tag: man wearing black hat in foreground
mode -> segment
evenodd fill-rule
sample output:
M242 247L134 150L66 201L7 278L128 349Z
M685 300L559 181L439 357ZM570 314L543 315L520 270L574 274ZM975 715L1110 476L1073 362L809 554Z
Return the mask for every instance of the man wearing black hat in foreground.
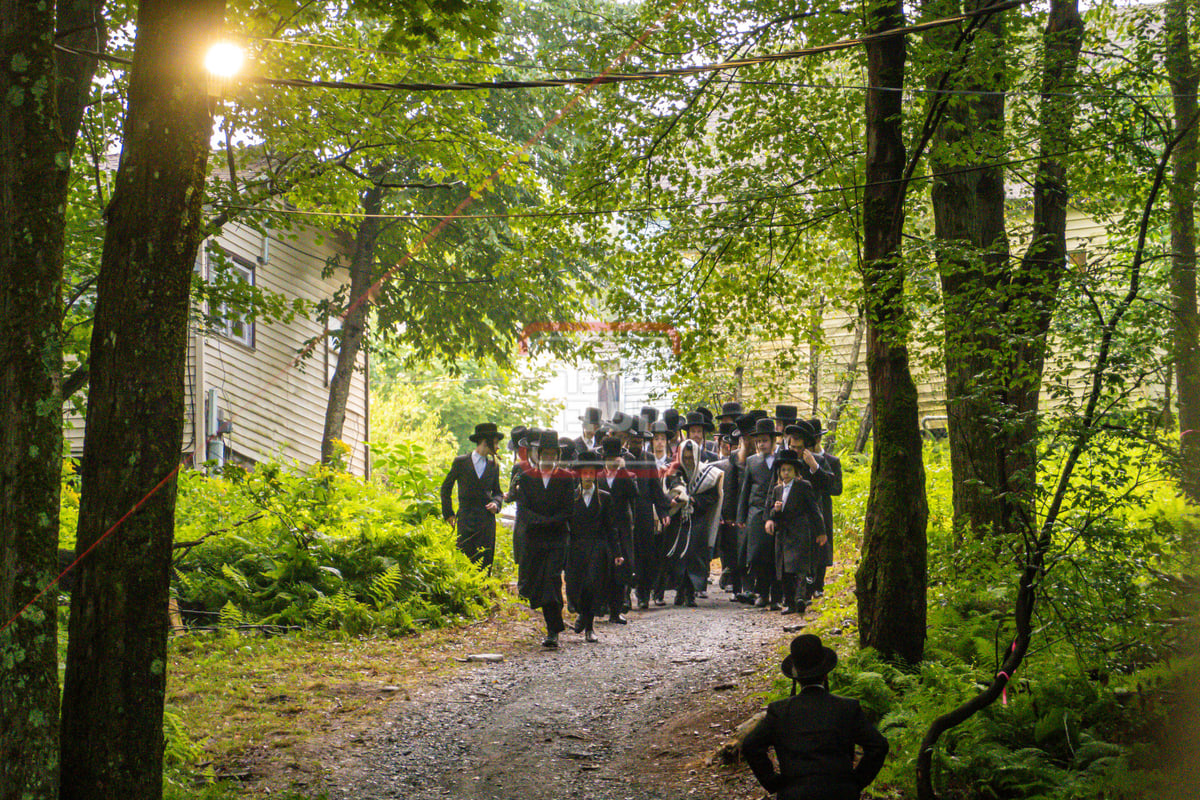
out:
M499 467L495 460L497 443L505 437L493 423L480 423L469 438L476 446L473 452L455 458L449 471L440 488L442 515L445 521L456 527L458 548L480 566L490 572L494 557L496 528L495 518L499 511L504 497L499 484ZM455 514L451 501L452 488L457 482L458 488L459 512Z
M534 470L521 475L518 480L517 498L527 524L525 554L527 578L526 583L531 609L542 609L548 633L542 646L558 648L558 635L565 627L562 618L562 574L566 564L570 521L573 507L575 483L573 475L558 466L560 450L558 433L553 430L542 430L532 444L537 450L537 462Z
M837 655L813 634L803 634L792 641L789 655L780 666L784 674L793 680L793 693L799 684L799 693L769 705L765 716L746 737L742 749L747 762L764 788L782 800L857 800L881 769L888 751L888 742L867 720L858 701L830 694L828 687L828 674L837 664ZM781 765L777 773L766 752L772 746ZM863 749L862 759L855 765L855 744Z

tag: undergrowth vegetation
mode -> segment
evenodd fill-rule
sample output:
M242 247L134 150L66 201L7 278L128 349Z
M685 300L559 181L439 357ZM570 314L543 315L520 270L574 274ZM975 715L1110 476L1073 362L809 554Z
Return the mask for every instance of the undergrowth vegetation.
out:
M192 470L181 474L176 539L181 544L174 563L176 595L185 620L205 624L291 626L357 635L376 632L393 635L474 618L499 594L500 581L475 568L456 547L453 532L435 517L437 481L419 460L419 450L405 453L411 466L405 484L384 488L331 467L289 468L277 463L260 464L252 471L227 466L219 477Z
M1198 609L1186 575L1196 575L1195 553L1200 523L1158 471L1131 485L1128 471L1113 470L1109 454L1138 464L1146 454L1104 447L1084 468L1086 484L1056 537L1056 547L1043 577L1032 648L1004 697L942 737L935 750L934 783L943 798L1128 798L1170 795L1168 788L1179 779L1164 770L1164 756L1174 745L1174 701L1200 678L1200 664L1191 623ZM1012 618L1017 579L1017 548L1006 542L962 540L952 529L948 449L936 444L926 447L928 495L930 499L928 625L925 660L914 668L901 668L855 647L853 594L831 592L812 631L825 635L844 655L830 679L833 692L858 698L891 743L891 756L871 792L876 796L915 797L915 768L919 745L932 720L977 694L995 675L1013 636ZM869 482L870 462L850 457L845 460L845 492L838 505L844 554L859 530ZM780 678L772 697L786 696L792 685ZM1107 486L1090 478L1086 471L1110 475ZM852 570L841 578L852 585Z

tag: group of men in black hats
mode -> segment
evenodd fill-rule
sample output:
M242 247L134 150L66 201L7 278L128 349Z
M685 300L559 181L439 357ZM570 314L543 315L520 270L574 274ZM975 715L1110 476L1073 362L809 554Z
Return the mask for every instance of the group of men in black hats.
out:
M703 406L686 413L645 407L637 417L619 411L606 421L598 409L588 408L580 418L584 433L573 441L552 430L515 427L508 447L516 454L508 494L500 493L496 449L503 436L490 422L479 425L471 438L476 450L455 460L442 486L443 517L457 525L459 547L481 565L490 569L495 545L495 517L504 501L516 502L513 542L519 593L544 614L547 630L545 646L555 648L564 629L562 575L566 576L567 606L580 614L574 628L595 642L594 618L606 614L612 623L625 624L624 611L665 604L665 590L674 589L674 603L689 606L707 596L710 560L721 558L721 585L734 600L785 613L802 612L810 600L823 594L825 573L833 554L832 497L841 493L841 462L821 449L822 426L818 420L799 420L794 406L777 406L773 417L765 411L744 412L739 403L730 402L716 415ZM449 496L454 483L459 487L459 512L454 514Z

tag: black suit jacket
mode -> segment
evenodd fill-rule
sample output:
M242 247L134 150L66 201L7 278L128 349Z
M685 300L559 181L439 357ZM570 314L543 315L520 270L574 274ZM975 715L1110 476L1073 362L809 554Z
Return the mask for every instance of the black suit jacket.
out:
M768 467L764 456L755 453L747 458L745 468L741 476L737 514L737 522L742 525L746 524L751 511L756 509L763 514L766 510L766 503L770 490L774 483L774 472L772 467Z
M798 539L806 543L812 543L820 535L825 533L823 520L812 485L807 481L798 478L793 481L782 510L776 511L774 507L775 502L781 499L784 487L780 484L771 488L767 518L775 523L775 534L778 539Z
M872 782L882 767L888 751L888 742L867 720L858 701L833 695L821 687L809 686L793 697L769 704L765 718L747 735L743 745L743 754L761 784L783 800L800 795L804 787L820 784L828 791L821 796L857 798L863 789ZM773 746L780 764L780 772L776 772L766 752ZM863 756L856 767L854 762L856 744L863 748Z
M452 487L457 483L460 512L471 514L487 513L485 507L490 503L502 504L504 497L499 484L499 467L494 460L489 460L485 467L482 477L478 476L470 453L455 458L448 473L441 486L440 493L442 513L444 519L455 515L451 500Z
M824 451L820 456L816 456L816 460L822 467L821 472L823 480L814 483L817 499L825 524L826 535L832 537L833 531L832 504L832 496L842 495L843 488L842 469L840 459Z
M527 526L526 531L529 538L553 539L567 541L574 498L575 484L574 476L565 470L556 469L551 473L548 486L544 485L542 473L535 471L522 473L518 480L517 502L521 505L521 512Z

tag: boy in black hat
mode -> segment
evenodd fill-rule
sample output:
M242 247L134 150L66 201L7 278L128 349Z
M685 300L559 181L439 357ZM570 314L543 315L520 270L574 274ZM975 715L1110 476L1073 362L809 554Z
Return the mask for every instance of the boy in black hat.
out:
M587 642L597 642L593 627L596 610L608 587L612 567L625 563L617 542L612 517L611 496L596 484L596 475L604 460L596 451L585 451L577 456L577 469L580 483L575 492L572 506L568 569L570 575L574 603L580 614L574 626L575 633L584 633Z
M562 575L565 568L575 488L574 475L559 467L559 437L555 430L542 430L533 443L537 450L537 461L535 470L521 474L518 480L517 500L527 521L525 559L528 566L526 583L531 609L542 609L547 629L543 647L558 648L558 635L565 627L562 618Z
M682 426L686 434L686 438L696 442L700 447L701 459L702 463L714 462L719 458L708 446L707 435L715 430L715 427L710 419L706 417L701 411L694 411L688 413L684 419Z
M782 800L858 800L863 790L875 779L883 765L888 751L888 742L867 720L858 701L830 694L827 675L837 664L837 654L823 645L817 635L803 634L792 641L789 655L780 666L784 674L793 681L793 696L770 704L764 717L747 736L742 745L742 752L761 785ZM780 763L778 773L767 754L772 747ZM862 747L862 758L855 764L855 745Z
M775 539L776 578L781 582L784 599L783 614L802 613L806 607L820 547L825 543L824 525L811 484L797 476L802 463L798 455L790 449L778 453L775 465L780 482L771 490L765 531Z
M639 492L635 474L620 465L624 462L624 453L620 440L609 436L602 441L602 452L604 468L597 477L597 482L601 489L610 496L611 520L617 545L617 552L623 559L623 563L612 570L608 597L609 621L616 624L626 624L627 620L620 612L629 610L631 588L633 576L630 555L633 549L633 523Z
M493 423L480 423L469 438L476 446L472 453L456 457L440 488L440 495L443 519L457 529L457 547L475 563L490 572L494 557L496 529L495 518L504 499L499 484L499 467L495 460L497 444L504 436ZM458 488L459 512L455 514L451 501L452 488L457 484Z

